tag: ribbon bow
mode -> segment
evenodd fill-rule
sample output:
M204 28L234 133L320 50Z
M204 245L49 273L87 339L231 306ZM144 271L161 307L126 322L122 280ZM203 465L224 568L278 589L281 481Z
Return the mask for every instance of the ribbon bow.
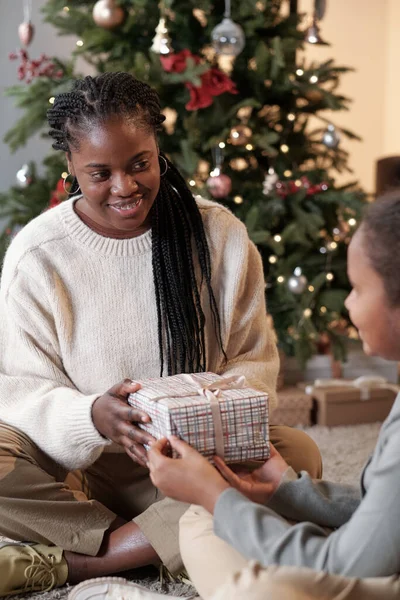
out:
M363 400L370 400L370 391L373 389L385 389L392 390L398 393L400 389L398 385L389 383L386 378L374 375L364 375L366 376L361 376L351 381L349 381L338 379L316 379L313 385L306 387L306 393L312 394L313 388L332 387L353 387L359 389L361 394L360 399Z
M219 403L219 399L221 395L221 391L231 389L238 389L246 387L246 380L244 376L232 376L219 379L207 385L197 376L192 374L183 374L181 378L197 388L197 394L203 396L209 401L210 405L214 428L215 435L216 453L220 458L224 459L224 444L223 429Z

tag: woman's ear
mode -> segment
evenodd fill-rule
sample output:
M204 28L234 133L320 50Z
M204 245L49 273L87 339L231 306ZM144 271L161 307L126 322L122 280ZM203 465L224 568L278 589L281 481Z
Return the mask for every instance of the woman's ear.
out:
M65 153L68 167L68 172L75 177L75 174L72 162L70 153L68 152Z

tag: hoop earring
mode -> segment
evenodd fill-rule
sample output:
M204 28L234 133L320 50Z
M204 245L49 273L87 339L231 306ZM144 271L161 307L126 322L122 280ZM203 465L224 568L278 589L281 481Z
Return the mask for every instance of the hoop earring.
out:
M69 173L68 173L67 177L63 178L63 187L66 194L68 194L68 196L72 196L78 193L79 190L80 192L80 188L79 183L78 186L76 189L72 191L72 186L70 191L66 188L67 179L73 174ZM73 186L73 184L75 180L77 184L78 183L77 181L75 177L73 176L72 184Z
M169 167L168 168L168 163L165 157L160 154L159 157L159 163L162 159L164 162L164 170L162 173L160 169L160 177L164 176L167 172ZM160 164L160 168L161 170L161 166Z

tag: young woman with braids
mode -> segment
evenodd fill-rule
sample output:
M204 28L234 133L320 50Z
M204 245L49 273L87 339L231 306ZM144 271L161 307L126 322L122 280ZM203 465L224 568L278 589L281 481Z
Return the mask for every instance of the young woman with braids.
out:
M144 444L153 439L136 425L150 418L127 405L127 395L139 387L129 379L208 370L224 374L244 374L253 386L269 391L271 406L276 405L275 389L278 361L273 337L267 326L261 260L243 225L227 209L215 203L193 197L177 169L159 150L156 133L164 119L156 92L127 73L109 73L75 82L71 92L58 95L48 116L55 149L65 151L76 196L36 218L15 237L7 253L2 274L0 344L0 535L32 543L5 544L0 550L0 596L22 590L45 589L161 561L174 573L181 569L177 530L186 505L162 497L149 479ZM320 475L320 455L315 445L303 432L271 426L271 438L292 466Z

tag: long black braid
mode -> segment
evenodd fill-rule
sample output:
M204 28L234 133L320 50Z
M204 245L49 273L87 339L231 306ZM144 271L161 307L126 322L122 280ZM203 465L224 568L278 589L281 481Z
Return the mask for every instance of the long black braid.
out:
M201 300L201 289L206 286L217 344L226 359L222 342L220 317L211 284L211 260L201 215L196 202L184 179L168 158L162 155L168 168L161 180L160 190L152 208L152 260L158 319L158 338L162 376L165 352L167 357L167 370L169 375L182 372L199 372L207 370L205 335L205 317ZM53 148L70 153L71 149L78 149L81 133L92 128L94 122L104 121L115 114L134 120L136 125L156 134L165 118L161 113L160 102L157 94L152 88L127 73L106 73L76 81L71 92L57 95L53 106L48 112L48 119L51 129L50 134L54 139Z

